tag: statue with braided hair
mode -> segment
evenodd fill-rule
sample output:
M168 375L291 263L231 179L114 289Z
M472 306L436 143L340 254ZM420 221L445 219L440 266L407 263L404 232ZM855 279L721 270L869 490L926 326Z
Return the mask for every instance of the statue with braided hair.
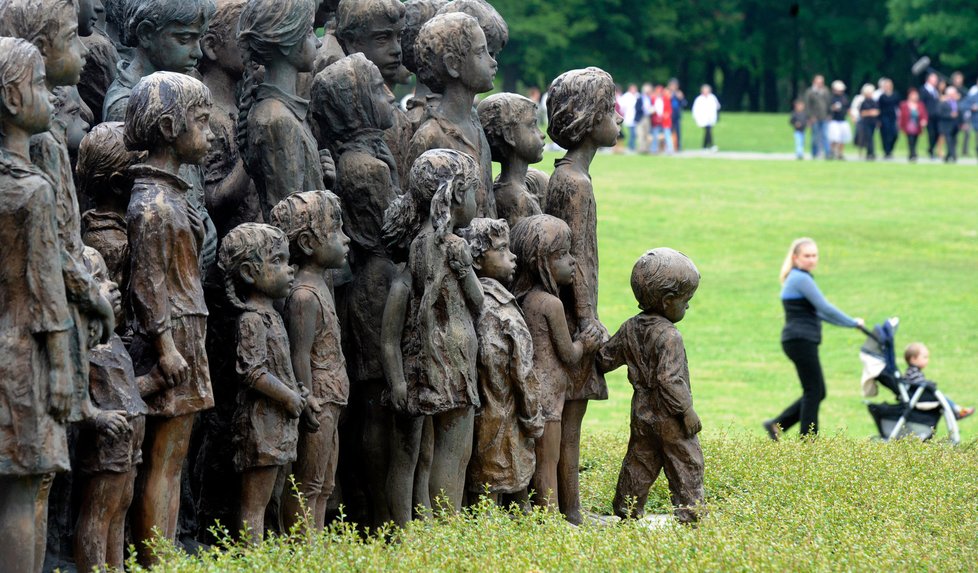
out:
M320 44L313 27L316 4L311 0L248 0L239 20L238 41L246 67L238 117L238 142L245 164L256 185L263 215L267 221L272 207L291 193L332 187L335 175L332 158L327 148L320 149L306 121L309 102L296 94L298 74L313 71L316 51ZM258 66L264 66L264 79L259 85L256 75Z

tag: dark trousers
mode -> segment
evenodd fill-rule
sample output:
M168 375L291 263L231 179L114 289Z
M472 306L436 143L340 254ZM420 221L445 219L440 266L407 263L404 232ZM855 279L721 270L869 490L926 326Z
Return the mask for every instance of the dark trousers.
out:
M709 148L713 146L713 137L712 132L713 126L704 126L704 138L703 147L704 149Z
M795 340L782 341L783 351L794 364L801 383L803 393L801 398L792 404L772 421L780 425L785 431L797 423L801 424L800 435L817 434L818 430L818 412L820 404L826 395L826 390L824 378L819 359L818 348L818 343L805 340Z
M917 144L919 135L914 135L908 134L907 136L909 151L909 159L914 161L917 157Z
M875 141L876 119L863 119L858 124L858 128L860 131L860 139L861 145L866 149L866 158L869 159L875 158Z
M945 160L949 162L957 160L957 144L958 130L957 127L941 131L941 135L945 138L945 145L946 149Z
M927 128L928 140L928 152L931 157L933 157L935 148L939 138L939 131L936 118L934 118L928 122Z
M887 157L891 157L898 135L898 130L895 118L883 117L880 124L880 131L884 155Z

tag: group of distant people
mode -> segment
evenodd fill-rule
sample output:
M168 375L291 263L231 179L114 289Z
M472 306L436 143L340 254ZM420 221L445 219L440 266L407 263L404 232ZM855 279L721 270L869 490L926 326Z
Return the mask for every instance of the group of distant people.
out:
M968 156L970 133L978 130L978 83L969 89L964 84L964 75L955 71L946 82L932 71L920 88L909 87L905 100L896 92L892 80L882 77L876 85L865 83L858 94L850 100L846 93L847 86L840 80L832 81L830 88L825 85L824 75L816 75L802 98L795 101L790 119L794 132L796 158L804 158L806 130L810 133L811 158L844 159L845 146L853 141L866 160L876 160L876 132L879 131L884 159L891 159L900 133L906 135L908 146L908 160L917 161L918 138L926 134L928 156L932 161L942 156L945 162L955 162L959 156Z
M683 149L681 118L683 111L689 104L676 79L671 79L664 85L644 84L640 90L636 83L629 85L626 91L617 93L616 109L624 118L623 137L627 137L627 149L632 152L657 154L661 152L672 154ZM711 86L704 84L701 88L700 93L692 102L691 111L695 124L704 130L703 148L716 151L713 135L713 128L719 119L720 102L712 92Z

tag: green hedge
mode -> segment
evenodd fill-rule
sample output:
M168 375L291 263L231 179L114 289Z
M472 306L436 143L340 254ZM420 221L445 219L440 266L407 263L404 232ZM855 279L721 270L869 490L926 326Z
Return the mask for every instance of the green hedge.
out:
M525 516L502 511L485 502L461 513L416 522L402 531L387 530L378 536L362 538L351 523L337 523L320 535L302 534L270 539L256 547L230 543L193 558L162 544L157 548L164 562L157 570L187 572L220 571L492 571L748 571L940 571L973 570L978 562L978 454L975 442L959 448L911 441L887 444L835 436L811 441L791 440L775 443L757 438L718 435L704 442L709 515L695 529L672 523L654 528L643 522L570 526L557 516L540 511ZM583 452L582 493L585 507L596 514L608 514L625 442L623 435L601 434L590 439ZM663 475L649 497L650 512L669 513L668 491Z

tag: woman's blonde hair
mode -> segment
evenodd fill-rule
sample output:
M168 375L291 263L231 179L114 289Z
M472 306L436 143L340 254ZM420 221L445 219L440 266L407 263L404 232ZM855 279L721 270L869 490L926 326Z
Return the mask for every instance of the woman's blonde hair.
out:
M781 268L780 275L780 282L783 283L792 269L795 268L794 263L794 258L802 247L809 244L814 245L816 244L813 239L806 237L802 237L794 240L791 244Z

